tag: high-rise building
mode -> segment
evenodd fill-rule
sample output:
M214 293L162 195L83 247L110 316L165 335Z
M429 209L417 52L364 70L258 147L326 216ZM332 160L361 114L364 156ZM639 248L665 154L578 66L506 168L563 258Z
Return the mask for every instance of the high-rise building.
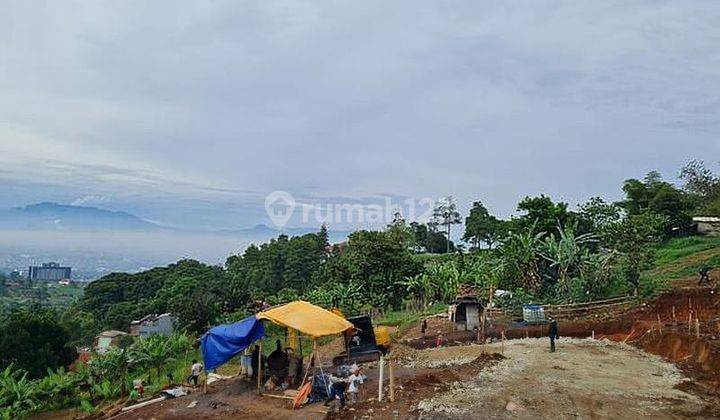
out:
M41 266L30 266L28 272L28 280L31 282L41 281L42 282L50 282L71 279L71 267L62 267L57 263L51 262L41 264Z

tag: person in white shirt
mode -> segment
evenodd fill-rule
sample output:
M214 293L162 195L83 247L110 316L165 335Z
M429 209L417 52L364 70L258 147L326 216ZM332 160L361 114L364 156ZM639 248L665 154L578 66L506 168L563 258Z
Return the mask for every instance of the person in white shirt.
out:
M193 382L195 387L199 386L198 385L198 380L199 376L203 369L203 365L200 363L195 359L193 359L192 362L193 363L190 370L191 372L190 376L187 379L188 382Z
M351 374L348 378L348 388L347 390L351 397L351 400L353 404L357 403L358 399L358 394L360 389L360 385L363 384L367 377L362 373L362 369L355 364L351 369Z

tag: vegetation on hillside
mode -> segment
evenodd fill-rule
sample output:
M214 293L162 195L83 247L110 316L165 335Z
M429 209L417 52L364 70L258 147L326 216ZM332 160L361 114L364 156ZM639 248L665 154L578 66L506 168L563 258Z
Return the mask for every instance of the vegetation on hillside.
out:
M283 235L264 244L250 246L241 254L230 256L223 266L212 266L188 259L137 274L113 273L87 286L81 299L64 309L14 309L0 324L0 368L7 391L0 389L0 408L22 413L79 404L91 411L101 400L127 394L129 378L144 377L154 386L161 384L166 372L186 367L188 355L196 354L187 344L215 324L240 320L265 303L273 305L301 298L325 307L338 304L345 314L372 313L384 323L398 325L418 314L433 312L454 299L462 285L474 285L484 299L495 289L509 290L513 297L498 302L511 307L530 302L580 302L629 293L651 295L668 279L691 274L703 263L720 263L718 239L689 237L693 214L715 214L720 181L699 162L691 162L681 173L684 185L681 189L652 172L641 180L629 179L623 184L624 200L614 204L596 196L574 209L545 195L524 198L517 204L517 215L506 220L494 216L477 200L465 220L464 240L470 244L469 252L461 252L463 245L453 243L448 236L461 217L451 197L439 201L429 223L406 222L399 213L383 231L357 231L350 235L346 243L330 246L324 225L315 233L294 237ZM96 333L104 329L127 330L130 321L151 313L171 312L178 318L180 335L171 339L154 338L133 343L127 349L96 356L91 364L71 374L64 371L76 346L89 345ZM414 315L402 310L413 307Z

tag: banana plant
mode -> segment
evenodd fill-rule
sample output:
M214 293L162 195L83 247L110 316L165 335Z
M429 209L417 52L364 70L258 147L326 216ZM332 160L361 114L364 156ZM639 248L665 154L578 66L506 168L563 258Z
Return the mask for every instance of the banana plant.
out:
M583 256L587 251L584 245L597 241L596 237L592 234L584 234L576 236L574 230L570 225L564 228L558 227L558 237L553 234L549 235L540 245L539 250L540 255L551 264L549 265L557 270L557 280L561 291L566 294L569 292L569 280L579 274L581 261Z
M21 417L38 408L38 401L35 383L27 378L27 373L21 370L15 369L14 364L11 364L0 373L0 405L4 417L8 413Z
M510 232L500 249L501 255L507 266L509 273L513 280L520 280L520 286L532 293L536 292L539 288L541 284L541 278L538 264L541 258L539 251L541 246L544 233L534 233L533 229L519 232Z

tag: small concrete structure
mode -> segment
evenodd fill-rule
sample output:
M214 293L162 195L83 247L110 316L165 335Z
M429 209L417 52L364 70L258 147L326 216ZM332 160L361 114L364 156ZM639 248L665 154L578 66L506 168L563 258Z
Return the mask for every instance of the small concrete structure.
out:
M175 320L169 313L158 315L148 315L139 320L132 321L130 327L130 335L133 336L144 338L154 334L166 336L172 335L174 331Z
M95 338L94 343L94 347L97 352L102 354L106 352L112 348L118 348L123 337L129 335L123 331L113 330L109 330L99 333Z
M702 217L693 217L693 223L695 224L697 233L703 235L707 235L716 236L720 235L720 217L712 217L704 216Z
M480 327L480 320L484 306L478 295L477 291L473 286L467 285L461 285L460 290L454 302L450 307L450 318L455 330L460 330L471 331Z

